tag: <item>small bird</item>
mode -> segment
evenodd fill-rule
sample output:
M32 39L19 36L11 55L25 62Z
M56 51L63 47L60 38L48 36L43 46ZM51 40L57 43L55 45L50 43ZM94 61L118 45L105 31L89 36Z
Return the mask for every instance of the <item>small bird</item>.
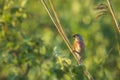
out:
M82 60L81 60L83 53L84 55L85 47L84 42L81 35L80 34L77 34L73 35L74 39L73 48L73 50L79 60L79 64L81 64Z

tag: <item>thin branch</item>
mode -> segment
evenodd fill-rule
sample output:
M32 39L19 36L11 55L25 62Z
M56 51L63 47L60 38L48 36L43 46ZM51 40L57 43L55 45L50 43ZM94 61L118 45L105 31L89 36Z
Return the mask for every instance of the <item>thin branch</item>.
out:
M89 73L87 69L86 68L84 72L85 76L89 79L87 80L94 80L90 73Z
M107 0L108 7L112 17L115 24L115 26L119 33L120 33L120 28L117 21L114 11L111 4L110 0Z
M115 38L117 43L117 49L118 49L118 52L120 56L120 45L119 45L119 38L118 37L120 32L120 28L118 24L116 17L112 6L110 0L107 0L107 3L108 3L108 7L114 22L115 23L115 26L117 30L118 30L118 32L114 29L115 30ZM119 32L119 33L118 32Z
M62 30L62 26L59 19L55 9L51 0L49 0L50 4L54 14L56 19L59 26L58 26L61 31L61 32L64 37L66 43L71 52L73 51L69 41L68 38L67 38L65 33L63 29Z
M55 20L47 5L46 6L46 2L43 0L41 0L41 1L45 8L52 21L57 29L59 33L65 42L69 49L73 55L78 64L79 64L79 60L76 54L74 53L69 41L63 29L62 30L62 26L58 18L57 14L55 10L52 2L50 1L52 0L49 0L51 7L55 16Z

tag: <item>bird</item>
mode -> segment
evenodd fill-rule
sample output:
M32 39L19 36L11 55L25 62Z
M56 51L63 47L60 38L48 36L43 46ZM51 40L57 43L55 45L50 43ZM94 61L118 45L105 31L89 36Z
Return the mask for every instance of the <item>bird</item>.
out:
M74 34L73 37L74 37L73 50L73 51L78 59L79 59L79 63L77 64L81 64L82 62L82 57L84 54L85 50L85 46L82 36L79 34Z

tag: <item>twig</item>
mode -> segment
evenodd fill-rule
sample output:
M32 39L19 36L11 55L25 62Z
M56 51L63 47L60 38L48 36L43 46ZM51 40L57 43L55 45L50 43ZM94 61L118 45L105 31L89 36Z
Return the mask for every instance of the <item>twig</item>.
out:
M54 14L56 19L59 26L58 26L61 31L61 33L63 36L67 45L71 52L72 52L72 48L68 39L66 36L66 35L63 29L62 30L62 26L60 22L57 14L52 2L50 1L52 0L49 0L50 4Z
M84 73L85 75L88 79L89 80L94 80L90 73L86 70L88 69L85 69Z
M111 4L110 0L107 0L108 6L110 12L112 17L115 24L116 29L119 31L117 32L114 28L115 32L115 38L117 43L117 47L119 55L120 55L120 51L119 38L118 37L120 32L120 28L117 21L114 11ZM118 32L119 32L119 33L118 34Z
M57 14L55 10L52 2L50 1L52 0L49 0L50 4L51 7L55 16L55 20L48 7L49 6L47 6L45 1L43 0L41 0L41 1L45 8L52 21L57 29L59 33L65 42L69 49L73 55L78 64L79 64L79 60L76 54L74 53L69 41L68 38L67 38L65 33L63 29L62 30L62 26L58 18Z
M120 28L117 21L114 11L111 4L110 0L107 0L108 7L112 17L115 24L115 26L119 33L120 33Z

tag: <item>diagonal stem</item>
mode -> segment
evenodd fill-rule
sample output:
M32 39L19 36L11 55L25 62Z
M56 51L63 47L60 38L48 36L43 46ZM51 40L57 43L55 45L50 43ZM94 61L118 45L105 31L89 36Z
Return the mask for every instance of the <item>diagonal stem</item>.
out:
M55 10L52 2L50 1L52 0L49 0L51 8L52 8L55 18L55 20L52 15L52 14L49 9L45 1L43 0L41 0L41 1L45 8L52 21L57 29L59 33L65 42L69 49L73 55L78 64L79 64L79 60L78 56L74 53L69 41L64 31L60 22L58 18L58 16Z
M115 26L119 33L120 33L120 28L117 21L114 11L110 2L110 0L107 0L108 7L112 17L115 24Z
M59 26L58 26L61 31L61 32L63 35L65 39L66 43L68 46L68 47L72 53L72 48L68 39L66 36L66 35L63 29L59 19L55 9L51 0L49 0L50 4L54 14L56 19Z
M108 6L110 12L112 17L115 24L115 26L119 33L120 33L120 28L117 21L114 11L111 4L110 0L107 0ZM119 35L115 29L114 28L115 32L115 36L117 43L117 47L119 55L120 55L120 51L119 38L118 37Z

